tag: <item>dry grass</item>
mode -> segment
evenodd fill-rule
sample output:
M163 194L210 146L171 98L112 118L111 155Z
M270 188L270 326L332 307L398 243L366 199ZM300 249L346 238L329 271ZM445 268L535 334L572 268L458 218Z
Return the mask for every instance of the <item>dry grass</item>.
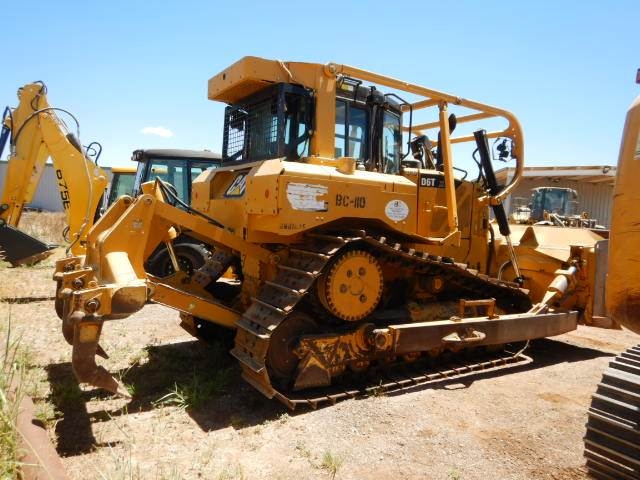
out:
M62 212L24 212L20 221L19 229L32 236L44 242L58 244L64 244L63 231L67 224L66 215Z
M11 307L10 303L0 302L0 479L17 478L20 465L16 421L19 403L22 395L34 393L29 391L38 382L28 378L29 363L28 354L11 328ZM51 269L54 260L50 258L33 267L11 268L8 263L0 262L0 299L16 299L34 296L50 295L52 290ZM26 212L21 220L20 229L41 240L50 243L63 243L62 231L66 224L65 214L61 213L48 213ZM39 374L44 377L43 370Z
M19 454L18 434L16 424L19 404L23 394L23 381L26 367L20 354L18 342L11 338L10 319L3 315L0 336L2 343L0 354L0 479L17 478L20 465Z
M51 278L51 271L56 259L65 254L64 247L55 251L53 255L32 266L24 266L17 268L11 268L10 263L0 260L0 299L10 299L14 301L21 301L21 299L46 298L52 298L55 292L55 285ZM19 226L21 230L47 243L65 244L62 234L63 230L66 226L66 218L63 212L25 212Z

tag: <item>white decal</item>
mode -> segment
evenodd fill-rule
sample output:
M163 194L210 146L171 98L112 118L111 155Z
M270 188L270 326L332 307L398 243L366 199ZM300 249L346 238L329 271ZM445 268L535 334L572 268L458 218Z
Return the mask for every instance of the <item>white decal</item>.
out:
M321 185L313 185L301 183L287 183L287 198L291 206L294 210L309 211L327 211L327 201L317 198L319 197L326 196L328 192L328 187Z
M385 211L385 215L390 219L396 222L404 220L408 216L409 212L409 207L404 201L400 200L391 200L386 204Z

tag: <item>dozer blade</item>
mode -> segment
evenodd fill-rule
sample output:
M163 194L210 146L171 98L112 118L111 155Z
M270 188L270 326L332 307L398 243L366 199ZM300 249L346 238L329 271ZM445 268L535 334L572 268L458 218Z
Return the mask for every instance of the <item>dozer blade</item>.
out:
M39 262L52 254L57 245L49 244L43 242L9 225L0 226L0 257L12 264L15 267L22 265L31 265Z

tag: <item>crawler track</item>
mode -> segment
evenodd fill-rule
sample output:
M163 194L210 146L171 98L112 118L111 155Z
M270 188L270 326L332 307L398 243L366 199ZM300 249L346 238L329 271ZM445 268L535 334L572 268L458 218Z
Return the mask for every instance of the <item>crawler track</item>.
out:
M334 404L345 399L393 393L433 384L460 379L476 374L523 366L532 362L531 358L521 353L510 354L505 351L499 353L492 355L485 353L476 355L474 359L468 362L460 360L445 361L435 366L419 362L415 365L403 365L373 373L367 377L368 382L360 381L347 387L337 385L315 391L315 389L289 393L286 397L279 392L275 396L291 409L308 406L314 409L324 405Z
M592 399L588 414L587 430L585 438L585 450L586 464L590 474L595 478L609 480L623 480L640 479L640 345L629 349L611 361Z
M244 378L267 397L275 397L291 408L301 404L316 406L324 402L331 402L368 392L371 386L319 394L315 392L291 393L273 383L269 375L268 356L274 334L286 318L299 308L303 299L313 287L316 280L336 255L353 245L364 246L384 264L410 270L412 275L438 275L462 297L475 298L481 293L483 298L493 297L501 308L510 312L524 311L530 307L530 301L526 294L514 285L490 278L449 259L433 256L407 248L401 244L388 242L386 238L363 235L348 237L309 233L304 244L291 248L289 257L280 265L276 279L264 284L238 323L235 346L231 353L240 361ZM395 390L444 378L436 374L422 372L402 379L387 378L376 382L374 387ZM527 359L522 356L502 356L458 366L461 375L472 371L519 363Z

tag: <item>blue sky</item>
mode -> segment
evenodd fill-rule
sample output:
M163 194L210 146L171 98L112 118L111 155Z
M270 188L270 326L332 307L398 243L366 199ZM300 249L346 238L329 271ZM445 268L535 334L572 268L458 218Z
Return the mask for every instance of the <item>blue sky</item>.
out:
M245 55L301 61L345 63L507 109L517 115L525 132L527 165L615 165L625 111L640 89L634 82L636 69L640 66L640 1L541 1L531 5L493 1L426 2L334 1L307 2L119 1L92 2L35 0L28 2L5 2L2 8L3 30L3 71L0 77L0 103L16 106L16 88L35 79L47 83L51 105L71 110L81 122L81 142L99 141L103 146L102 165L127 165L135 148L184 148L220 150L223 106L207 100L207 79ZM173 136L149 134L149 127L162 127Z

